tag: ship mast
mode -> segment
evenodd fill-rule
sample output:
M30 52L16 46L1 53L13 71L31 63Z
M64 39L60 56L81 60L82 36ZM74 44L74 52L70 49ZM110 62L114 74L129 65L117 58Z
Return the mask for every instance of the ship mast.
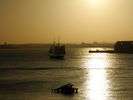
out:
M53 46L55 46L55 37L53 40Z
M58 35L58 45L60 45L60 37Z

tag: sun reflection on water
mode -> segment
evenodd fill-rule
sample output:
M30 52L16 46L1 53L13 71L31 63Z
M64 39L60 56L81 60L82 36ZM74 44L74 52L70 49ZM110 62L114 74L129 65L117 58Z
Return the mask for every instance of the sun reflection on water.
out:
M96 54L92 54L88 57L91 58L85 62L85 67L86 65L88 69L88 67L91 68L103 68L101 69L108 67L107 64L108 66L108 61L107 54L102 54L98 53L100 54L94 53Z
M105 54L91 54L90 57L91 55L91 59L88 60L85 65L88 65L89 68L86 70L88 74L86 75L85 90L86 90L85 93L86 100L90 99L91 100L107 100L108 92L108 90L107 92L109 86L108 85L107 75L106 70L107 64L108 66L107 59L107 55Z

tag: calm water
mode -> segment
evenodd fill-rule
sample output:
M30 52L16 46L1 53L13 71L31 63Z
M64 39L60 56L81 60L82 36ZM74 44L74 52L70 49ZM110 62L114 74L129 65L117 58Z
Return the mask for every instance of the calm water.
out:
M30 49L8 50L0 50L0 100L133 100L133 54L118 54L98 53L88 53L89 48L67 48L67 54L63 60L58 60L50 59L47 54L48 48L43 49ZM67 83L72 83L79 88L79 93L75 95L67 95L57 94L51 93L51 89L56 88Z

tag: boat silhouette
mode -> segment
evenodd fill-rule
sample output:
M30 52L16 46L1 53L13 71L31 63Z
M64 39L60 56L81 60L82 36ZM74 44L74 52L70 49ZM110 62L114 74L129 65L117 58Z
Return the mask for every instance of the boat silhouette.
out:
M66 53L65 49L65 45L61 45L59 41L57 45L54 41L53 46L52 44L49 50L49 56L52 58L58 58L56 59L64 58L64 57Z
M73 85L74 84L69 83L67 84L66 84L58 88L54 89L52 89L53 94L54 93L58 93L69 94L78 93L78 88L74 88Z

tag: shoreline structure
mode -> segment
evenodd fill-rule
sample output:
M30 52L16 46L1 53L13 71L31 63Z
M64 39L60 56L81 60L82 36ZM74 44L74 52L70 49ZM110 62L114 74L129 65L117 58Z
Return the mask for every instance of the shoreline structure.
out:
M89 50L89 53L133 53L133 41L117 41L114 46L114 50Z

